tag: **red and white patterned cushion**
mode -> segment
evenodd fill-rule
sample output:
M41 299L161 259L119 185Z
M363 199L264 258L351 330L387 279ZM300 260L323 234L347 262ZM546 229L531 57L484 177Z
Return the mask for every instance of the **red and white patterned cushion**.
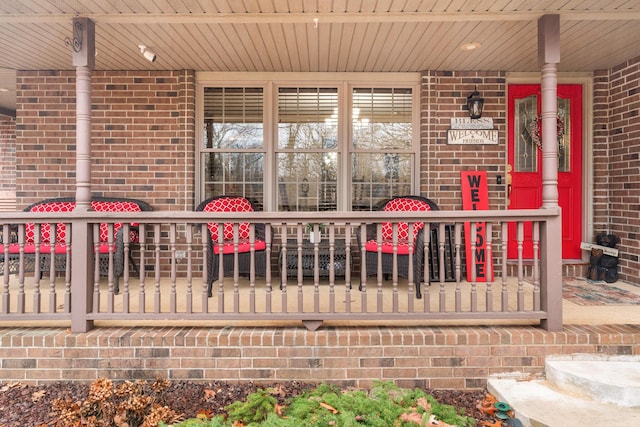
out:
M33 206L30 212L56 213L63 212L72 212L75 207L75 202L46 202ZM51 240L51 228L49 223L40 224L40 235L41 243L49 243ZM56 227L56 243L64 243L66 238L66 224L62 223L58 223ZM25 225L25 241L32 244L35 240L35 226L32 222Z
M94 211L101 212L140 212L142 210L138 204L132 201L128 201L91 201L91 207ZM100 242L108 242L109 231L107 223L100 223ZM122 225L122 223L115 223L113 227L113 236L115 236ZM137 239L137 234L132 233L129 240L134 241ZM132 223L131 226L136 226L138 223Z
M247 199L239 197L222 197L224 198L215 199L206 205L203 210L205 212L253 212L253 207ZM250 235L250 223L240 223L238 232L240 239L249 239ZM223 240L233 240L233 223L225 223L223 230ZM218 223L209 223L208 226L213 241L218 242Z
M429 204L424 201L410 198L395 198L385 204L383 211L427 211L431 210ZM409 230L408 223L402 222L398 224L398 229L397 233L399 241L408 241L409 235ZM391 240L393 237L393 227L392 223L382 223L382 238L385 240ZM424 222L416 222L413 226L413 240L415 241L419 232L424 226Z
M409 234L409 225L405 222L399 222L397 229L397 242L395 249L399 255L405 255L409 254L416 242L419 231L424 228L424 222L419 222L413 223L413 244L410 249L408 242ZM397 198L387 202L383 210L388 211L428 211L432 209L425 201L408 198ZM382 242L380 242L380 248L383 253L394 253L393 232L393 223L386 222L381 225ZM366 242L365 250L373 252L378 251L378 243L375 238Z
M91 207L94 211L103 212L138 212L142 210L136 202L126 201L91 201ZM71 201L66 202L58 201L51 201L37 204L31 208L30 212L48 212L52 213L67 212L72 212L75 207L75 202ZM47 244L51 242L51 235L50 224L45 223L40 225L40 238L42 244ZM66 241L66 224L62 223L58 223L56 227L56 244L63 245ZM25 242L30 243L35 242L35 226L32 222L25 225ZM108 242L109 231L107 223L100 224L100 242ZM113 228L114 237L123 223L115 223ZM137 234L132 232L130 240L134 242L137 238ZM134 223L133 226L138 225Z

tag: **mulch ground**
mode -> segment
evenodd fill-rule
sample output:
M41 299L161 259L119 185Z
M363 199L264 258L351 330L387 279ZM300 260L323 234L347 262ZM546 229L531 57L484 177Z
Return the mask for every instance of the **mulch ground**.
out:
M193 418L202 410L215 414L224 413L225 407L238 400L244 401L248 395L258 390L278 386L283 392L279 398L283 404L289 398L300 394L314 386L308 383L292 382L273 384L209 382L173 381L163 394L164 404L178 413L184 414L186 418ZM55 420L51 414L52 403L56 398L69 399L75 402L81 402L87 398L90 385L63 382L41 385L26 385L18 383L0 383L0 427L35 427L56 426ZM478 420L476 426L481 426L482 421L496 421L476 408L486 395L486 391L430 390L425 390L441 403L449 404L464 410L465 414Z

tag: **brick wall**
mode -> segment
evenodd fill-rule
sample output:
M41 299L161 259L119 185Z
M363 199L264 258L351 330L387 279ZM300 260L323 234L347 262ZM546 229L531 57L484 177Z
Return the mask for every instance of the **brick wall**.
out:
M608 109L609 101L609 71L601 71L594 74L593 103L593 135L592 139L593 147L593 192L594 230L608 230L609 215L609 171L608 152L609 128L608 124L609 118L609 113Z
M609 177L608 188L608 212L609 224L602 231L611 232L621 237L619 263L620 279L637 283L640 269L640 56L611 69L609 77L608 123L609 129L607 158L596 161L596 163L606 163Z
M412 387L444 389L484 389L489 374L509 372L541 373L544 369L544 360L547 355L574 354L640 355L640 327L636 325L611 325L607 326L571 325L557 333L547 332L535 326L461 327L406 327L392 328L378 327L324 328L314 332L295 327L275 328L236 327L232 328L99 328L84 334L70 334L65 328L0 328L0 383L19 381L32 384L59 381L89 382L101 377L122 380L166 378L177 380L277 382L291 380L311 382L330 382L345 386L368 387L376 380L392 380L402 387Z
M92 77L92 186L98 194L140 198L148 202L157 210L191 210L194 204L195 152L195 74L191 71L95 71ZM486 170L488 174L490 209L505 209L506 173L506 122L505 73L500 71L425 71L421 80L420 193L436 201L442 209L461 209L460 170ZM594 132L593 136L594 182L594 232L609 231L621 236L620 278L636 283L640 264L640 240L637 235L640 204L638 199L640 138L639 57L608 71L596 72L594 79ZM18 209L46 197L67 196L75 194L75 71L18 71L17 76L17 117L15 126L15 185ZM477 86L485 100L485 117L491 117L500 135L500 144L476 146L447 145L446 139L451 117L464 117L468 113L461 109L466 98ZM12 173L5 165L12 160L3 156L3 185L12 181L4 179ZM503 177L503 184L497 184L497 176Z
M441 209L460 210L462 202L460 187L460 171L471 170L483 170L488 173L490 209L505 209L505 194L506 186L497 184L497 176L501 175L505 183L506 157L506 117L505 78L503 72L493 71L486 72L476 71L429 71L422 74L421 111L421 163L420 186L422 194L435 200ZM500 138L498 145L447 145L447 132L452 117L468 117L468 111L461 110L467 96L475 90L476 86L485 100L483 117L492 118Z
M124 196L145 200L158 210L191 210L193 206L194 182L194 165L195 74L191 71L94 71L92 78L92 159L91 174L93 191L104 196ZM19 209L42 198L75 195L75 148L76 140L75 71L18 71L17 76L16 176L17 201Z

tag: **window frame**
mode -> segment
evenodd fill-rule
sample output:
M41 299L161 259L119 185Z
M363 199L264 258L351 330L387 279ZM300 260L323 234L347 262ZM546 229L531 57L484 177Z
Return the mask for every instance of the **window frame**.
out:
M264 211L278 211L277 182L278 125L277 121L278 103L278 88L283 87L334 87L338 89L338 147L337 151L339 155L337 183L338 188L344 190L337 193L337 211L351 211L352 187L352 169L350 160L352 152L352 96L354 88L409 88L412 92L412 136L411 149L403 152L413 155L413 171L410 184L413 193L419 192L420 174L420 85L421 77L420 73L263 73L241 72L196 72L195 163L195 202L196 207L204 198L204 159L203 152L211 152L204 149L204 87L263 87L263 118L264 140L263 148L264 162Z

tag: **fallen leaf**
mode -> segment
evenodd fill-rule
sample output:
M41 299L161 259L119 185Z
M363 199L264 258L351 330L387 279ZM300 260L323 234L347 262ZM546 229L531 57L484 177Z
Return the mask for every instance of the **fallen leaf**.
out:
M203 410L199 410L197 414L196 418L201 419L209 419L213 417L213 413L211 410L207 409Z
M456 426L448 424L444 422L437 419L435 415L432 414L429 419L429 421L427 425L431 426L442 427L456 427Z
M502 424L500 420L496 420L495 423L492 423L487 421L483 421L480 423L484 426L489 427L502 427Z
M271 395L283 397L287 394L286 393L282 385L277 385L274 387L269 389L269 392Z
M23 385L19 382L15 382L11 383L8 383L3 386L0 390L1 391L3 392L13 388L22 386Z
M417 400L417 405L425 411L428 412L430 412L432 408L431 409L431 405L429 402L426 398L422 397Z
M275 412L278 416L282 416L284 413L285 407L286 407L285 405L281 405L276 403L275 408Z
M31 398L32 402L38 402L40 399L41 398L46 395L46 391L45 390L41 390L43 391L40 391L32 393Z
M400 420L404 422L413 423L419 425L423 424L422 423L422 415L416 412L411 412L413 413L404 413L399 416Z
M328 410L334 414L337 414L338 412L338 410L333 407L332 406L327 404L323 402L320 402L320 406Z
M490 394L486 394L485 398L475 406L479 411L492 416L497 412L497 408L495 408L495 403L497 402L497 398Z
M212 390L208 389L205 389L205 400L208 401L212 400L216 398L216 392Z

